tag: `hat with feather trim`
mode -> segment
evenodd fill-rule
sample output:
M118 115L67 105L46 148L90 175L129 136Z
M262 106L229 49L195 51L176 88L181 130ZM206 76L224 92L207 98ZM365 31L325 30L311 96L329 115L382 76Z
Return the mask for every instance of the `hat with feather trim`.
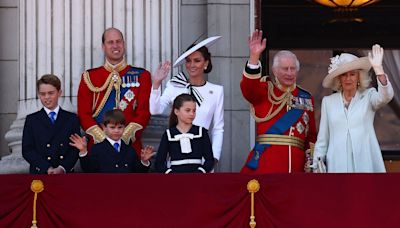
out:
M368 57L358 57L354 55L347 53L343 53L332 58L331 59L331 63L328 69L328 76L327 74L322 83L323 87L332 89L335 85L334 80L337 76L353 70L360 70L360 80L362 80L361 76L362 77L368 77L368 72L371 67L370 61L369 63Z

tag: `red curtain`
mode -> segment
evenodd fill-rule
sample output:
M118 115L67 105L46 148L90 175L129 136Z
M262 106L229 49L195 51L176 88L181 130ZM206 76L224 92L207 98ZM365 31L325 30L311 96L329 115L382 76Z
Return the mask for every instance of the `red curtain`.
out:
M250 196L246 187L249 180L257 179L262 187L255 195L255 212L257 227L267 228L272 227L296 227L400 227L400 199L400 174L288 174L248 175L231 173L227 174L176 174L172 175L152 174L73 174L52 176L30 175L0 175L0 227L31 227L34 193L30 190L31 180L38 179L44 182L44 191L38 194L37 207L38 228L118 227L195 227L249 227L250 207Z

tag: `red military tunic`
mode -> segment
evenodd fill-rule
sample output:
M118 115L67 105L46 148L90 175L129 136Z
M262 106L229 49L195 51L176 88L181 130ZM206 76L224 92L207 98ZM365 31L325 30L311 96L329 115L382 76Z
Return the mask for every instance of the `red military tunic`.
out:
M82 74L78 92L78 115L82 127L87 134L91 135L89 143L89 149L93 142L93 138L95 143L100 142L106 138L100 127L101 122L98 118L102 119L103 112L116 108L121 109L125 115L127 125L122 139L128 144L130 139L133 143L133 147L139 155L142 147L141 134L147 125L150 118L149 105L149 100L151 88L151 76L149 72L141 68L136 68L128 65L123 61L115 67L114 73L111 66L106 62L104 66L88 70ZM129 78L129 82L136 83L136 86L126 87L127 80L123 76L127 74L137 74ZM106 102L111 102L112 106L108 105Z
M305 156L305 150L309 148L309 143L315 143L316 139L316 132L314 112L313 109L314 105L314 101L308 92L302 92L308 94L310 99L297 98L300 88L294 85L291 91L291 95L287 94L289 98L283 102L272 104L272 101L276 102L275 98L284 97L284 92L278 88L276 84L272 82L270 78L266 77L261 78L260 69L251 69L246 66L241 83L241 91L246 100L250 102L251 106L251 111L256 121L257 134L257 138L269 138L265 134L272 126L276 125L277 121L284 116L291 106L291 102L296 101L300 104L301 102L308 103L308 106L302 106L304 110L297 110L301 115L296 118L291 120L292 124L281 134L272 139L273 143L268 148L264 149L260 156L252 150L249 155L247 160L241 171L243 173L252 173L256 174L265 173L275 173L304 172ZM304 142L304 147L279 143L280 140L297 142ZM253 157L258 161L258 168L250 167L248 163ZM281 104L282 106L281 110L278 109Z

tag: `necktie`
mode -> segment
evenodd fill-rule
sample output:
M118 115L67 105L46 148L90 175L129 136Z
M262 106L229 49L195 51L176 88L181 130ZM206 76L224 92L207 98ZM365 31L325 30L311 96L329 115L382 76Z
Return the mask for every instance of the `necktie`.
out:
M54 124L56 119L55 118L56 113L53 111L49 113L49 117L50 119L52 124Z
M119 143L115 142L117 143L113 143L115 144L113 145L115 150L117 151L115 152L119 152Z

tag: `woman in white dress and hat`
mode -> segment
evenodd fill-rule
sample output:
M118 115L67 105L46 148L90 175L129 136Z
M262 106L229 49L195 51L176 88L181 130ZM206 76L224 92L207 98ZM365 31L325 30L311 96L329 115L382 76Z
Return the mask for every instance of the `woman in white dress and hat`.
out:
M319 171L325 163L327 172L339 172L343 173L354 172L385 172L384 164L380 148L373 125L374 117L377 110L386 104L392 99L394 94L393 89L382 67L383 53L383 49L378 45L374 45L371 52L365 57L359 58L351 54L344 53L331 59L331 64L328 71L328 75L323 79L323 87L331 89L338 92L331 95L324 97L322 101L320 126L317 141L315 145L314 153L313 166ZM368 88L371 80L369 73L371 66L374 70L377 79L378 89L372 88Z
M160 64L156 72L153 77L153 83L150 98L150 112L152 115L161 114L169 107L171 107L175 97L183 93L191 94L196 99L196 116L192 124L197 125L209 130L212 122L211 138L213 154L216 164L220 158L222 149L224 125L224 110L223 106L224 100L224 94L222 86L211 83L206 80L205 74L211 72L212 68L211 56L207 47L222 37L218 36L208 38L197 44L192 44L175 62L173 66L176 67L180 65L185 64L186 69L188 76L181 72L174 76L168 81L162 95L161 92L161 83L167 76L171 67L171 63L167 61Z

